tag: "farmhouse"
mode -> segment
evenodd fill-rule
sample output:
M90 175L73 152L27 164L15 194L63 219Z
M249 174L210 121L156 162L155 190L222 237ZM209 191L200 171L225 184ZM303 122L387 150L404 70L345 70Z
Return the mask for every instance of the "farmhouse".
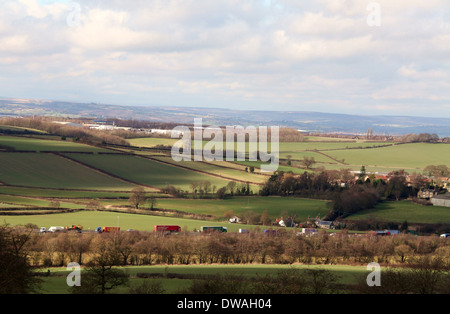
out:
M417 197L421 199L430 199L438 195L438 193L437 191L433 189L429 189L423 190L421 189L418 193Z
M231 217L229 220L230 223L240 223L241 221L241 219L237 216L233 216L235 217Z
M432 202L434 206L441 206L450 207L450 193L445 193L447 194L438 195L432 198L431 201Z

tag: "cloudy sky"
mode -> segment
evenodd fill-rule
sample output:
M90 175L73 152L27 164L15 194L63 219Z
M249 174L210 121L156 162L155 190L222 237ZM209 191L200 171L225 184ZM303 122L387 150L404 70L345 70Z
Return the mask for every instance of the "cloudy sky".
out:
M243 109L315 111L340 113L433 116L450 116L450 0L382 0L376 1L354 0L139 0L132 1L103 0L0 0L0 97L33 98L128 105L190 106Z

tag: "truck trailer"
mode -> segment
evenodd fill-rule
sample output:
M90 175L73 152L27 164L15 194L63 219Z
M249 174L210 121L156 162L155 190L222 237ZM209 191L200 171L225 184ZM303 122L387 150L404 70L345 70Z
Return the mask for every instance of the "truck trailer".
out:
M97 226L96 231L100 233L116 232L120 231L120 227L98 227Z
M212 232L227 232L227 227L219 226L202 226L200 231L205 233Z
M65 228L61 226L51 226L48 230L48 232L60 232L65 231Z
M174 233L181 232L181 227L176 225L155 225L154 227L154 231L168 234Z

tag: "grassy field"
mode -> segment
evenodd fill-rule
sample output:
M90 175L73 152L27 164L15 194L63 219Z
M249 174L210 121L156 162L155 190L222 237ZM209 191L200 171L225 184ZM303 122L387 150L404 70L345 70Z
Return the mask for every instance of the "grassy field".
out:
M396 222L400 223L406 221L409 223L450 223L450 208L438 206L426 206L417 204L406 200L400 201L386 201L379 204L373 209L365 210L359 212L349 217L348 220L371 219Z
M165 275L171 274L194 275L217 275L215 274L240 276L248 278L262 277L267 275L276 276L278 272L282 270L295 269L303 270L310 269L325 269L338 278L338 283L347 284L355 284L360 277L368 274L367 268L362 266L320 265L274 265L253 264L249 265L177 265L131 266L121 267L130 277L129 287L123 286L116 289L111 293L120 293L125 294L129 293L129 288L139 285L145 280L150 281L157 281L161 282L165 294L177 294L183 289L187 288L192 284L192 279L172 279L164 278ZM41 294L61 294L70 293L66 281L66 277L71 272L63 268L44 268L39 271L45 272L50 271L51 277L42 277L43 279ZM157 274L161 275L161 278L153 279L142 279L137 277L138 273ZM80 274L83 276L83 269Z
M131 191L91 191L87 190L83 191L71 190L47 189L33 188L26 187L6 186L0 186L0 194L23 196L38 197L47 198L82 199L114 198L129 198ZM163 194L151 193L154 195L163 196Z
M264 210L273 218L278 218L284 211L302 221L308 217L323 216L328 212L327 201L293 198L267 197L235 197L223 200L213 199L176 199L157 193L157 189L172 185L191 193L191 183L209 180L218 189L233 181L249 181L254 193L258 192L260 184L265 182L269 176L244 171L251 166L259 167L260 162L174 162L169 155L151 156L156 160L125 154L100 154L102 149L69 141L49 140L28 137L0 136L0 144L26 150L54 150L87 165L83 165L57 155L48 153L26 153L0 152L0 182L14 186L0 185L0 208L25 206L48 207L52 198L57 198L63 208L85 208L86 203L94 199L99 200L100 204L109 207L129 205L128 199L131 189L141 184L158 197L158 208L216 217L223 217L228 210L240 216L250 211L261 214ZM359 149L355 147L370 147L387 143L380 142L328 140L309 138L304 142L280 143L280 154L292 160L293 165L298 165L296 158L315 157L318 162L315 166L323 166L327 169L352 168L357 171L363 163L367 169L392 169L397 168L419 170L429 164L448 164L446 157L450 155L450 145L440 144L405 144L379 148ZM450 221L448 208L422 206L405 201L382 203L372 210L362 211L349 219L361 219L374 218L380 220L439 223ZM125 228L148 230L154 223L144 224L138 220L170 219L165 217L119 214L124 215ZM59 219L72 215L79 215L85 225L95 227L110 216L103 212L89 213L82 212L71 214L60 214ZM160 138L132 139L132 144L141 146L170 145L176 140ZM201 227L199 221L182 220L176 223L191 229ZM57 224L50 215L29 216L40 224L46 221ZM280 165L279 170L302 174L305 169ZM93 151L95 154L67 153L74 151ZM27 217L10 217L16 224ZM95 222L84 220L87 215ZM338 160L343 160L351 165L345 165ZM152 154L152 150L140 153ZM88 165L104 172L96 171ZM121 178L137 184L125 182Z
M146 137L144 138L136 138L128 139L128 141L132 146L143 147L154 147L160 145L167 145L171 146L177 142L178 141L177 139L167 138L158 138Z
M38 151L56 151L60 152L64 151L95 152L105 152L109 151L109 150L88 145L74 142L70 141L56 140L52 140L29 137L7 136L0 136L0 145L3 145L12 147L16 150Z
M9 207L15 207L16 205L20 205L36 207L49 207L50 201L41 199L32 198L16 196L4 195L0 194L0 203L4 205L9 204ZM77 209L81 208L85 208L85 205L68 202L60 201L60 208ZM7 206L2 206L5 207Z
M163 156L159 157L152 157L157 160L158 160L178 166L186 167L187 168L198 171L210 173L227 178L233 180L250 182L256 184L260 184L264 183L267 179L267 177L259 174L242 171L234 168L230 168L221 166L213 161L212 162L182 161L177 162L173 160L171 156Z
M323 216L328 212L327 205L328 201L297 198L267 197L248 197L240 196L222 200L194 199L162 199L158 200L158 208L170 209L199 214L210 214L219 217L223 217L226 212L231 210L237 215L241 217L248 211L252 211L256 213L261 213L266 210L269 216L274 219L279 218L284 211L292 215L296 215L298 219L305 220L309 217Z
M415 143L413 144L404 144L386 147L370 149L356 149L333 151L328 151L327 154L338 159L345 159L345 163L353 165L364 165L372 167L380 167L396 169L415 170L419 172L428 165L445 165L450 166L450 145L445 144Z
M136 186L93 170L60 157L52 154L34 153L6 153L4 152L0 154L0 180L11 185L51 188L81 189L86 190L130 190Z
M202 220L188 219L150 215L146 215L111 212L89 211L78 211L80 212L43 215L30 215L12 216L0 215L0 222L5 222L11 225L24 225L28 223L34 224L40 227L61 226L65 226L74 224L83 226L85 230L93 230L100 226L119 226L122 230L126 230L130 229L142 231L152 231L155 225L179 225L183 231L190 231L199 230L201 226L210 225L217 225L226 226L230 232L238 232L240 228L254 229L256 226L240 224L231 224L227 222L218 222Z
M311 137L307 137L304 142L279 142L279 149L280 159L291 159L293 167L285 166L280 166L278 170L287 171L291 170L295 173L300 173L298 161L306 157L310 158L313 157L316 161L315 167L322 166L328 169L336 169L349 168L353 170L359 170L363 164L366 166L367 171L376 172L388 172L393 170L404 169L410 172L416 171L419 172L428 165L436 165L445 164L450 166L447 156L450 156L450 145L444 144L413 143L411 144L397 144L390 142L377 142L361 140L347 140L331 138ZM152 147L156 145L173 145L174 139L148 138L132 139L144 147ZM259 169L261 162L257 161L253 163ZM201 146L203 146L209 141L203 141ZM246 152L248 152L248 145L246 145ZM194 140L191 145L196 145Z
M173 185L184 190L190 190L190 185L192 182L209 181L218 188L227 185L229 181L212 176L165 164L139 157L126 155L96 155L74 154L68 154L70 157L99 169L134 182L160 188L162 188L168 185Z

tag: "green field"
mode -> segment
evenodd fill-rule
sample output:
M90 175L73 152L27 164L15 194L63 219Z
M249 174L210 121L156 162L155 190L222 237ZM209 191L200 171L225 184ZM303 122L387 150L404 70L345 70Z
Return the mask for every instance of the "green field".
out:
M171 146L177 142L178 141L177 139L167 138L158 138L146 137L144 138L136 138L128 139L128 141L132 146L143 147L154 147L159 145L163 145L167 146L167 145Z
M173 211L223 218L226 212L231 211L241 217L250 211L260 214L266 210L270 218L279 218L283 212L296 216L296 220L304 220L308 217L324 216L328 212L327 201L296 198L266 197L234 197L227 199L176 199L156 192L161 188L172 185L190 193L192 182L209 181L216 190L232 181L251 183L252 192L258 193L260 186L270 175L246 172L251 165L258 168L261 162L229 162L225 161L209 162L176 162L168 155L154 155L152 151L132 151L137 154L147 154L147 157L120 153L112 154L100 154L111 150L60 140L48 140L30 137L0 136L0 143L17 149L38 151L49 150L62 153L69 158L49 153L26 153L0 152L0 181L6 185L0 185L0 207L6 210L10 207L48 207L52 198L58 198L61 208L77 209L84 208L90 200L98 200L101 205L126 211L131 190L139 185L147 186L147 191L158 197L157 208ZM316 166L323 166L327 169L351 168L357 171L363 163L369 171L375 169L413 169L418 171L429 164L448 164L450 145L442 144L405 144L379 148L356 148L387 144L382 142L330 140L309 138L304 142L280 143L280 152L283 158L290 158L294 167L280 165L279 170L301 174L306 170L299 167L297 158L316 157ZM434 223L450 221L448 208L422 206L405 201L380 203L375 209L360 212L348 219L364 219L371 218L401 222L405 220L411 223L429 222ZM139 220L178 219L174 218L127 214L123 217L126 228L148 230L154 223L144 224ZM106 212L60 214L59 219L78 214L83 221L78 223L93 227L109 217ZM171 145L176 140L160 138L132 139L132 144L140 146ZM57 224L50 215L32 215L19 217L7 217L17 223L26 218L36 220L41 224L46 221ZM202 226L199 221L180 220L176 223L192 229ZM79 151L94 152L93 154L75 153ZM94 224L84 219L88 215ZM236 230L240 227L233 225Z
M0 181L13 185L34 187L76 189L89 190L130 190L136 186L83 166L52 154L34 153L11 153L2 152L0 155Z
M292 170L295 173L302 173L301 165L297 162L306 157L310 158L313 157L316 161L315 167L322 166L328 169L336 169L349 168L353 170L359 170L363 164L366 166L367 171L376 172L389 172L393 170L404 169L410 172L416 171L419 172L428 165L436 165L445 164L450 166L447 156L450 156L450 145L446 144L432 144L424 143L398 144L390 142L379 142L360 140L347 140L331 138L312 137L308 137L304 142L279 142L279 149L280 159L284 160L288 159L292 160L292 167L280 165L279 170L286 171ZM145 147L152 147L156 145L173 145L175 139L147 138L131 140ZM251 165L256 165L258 172L261 161L255 161ZM247 144L245 152L249 152ZM209 142L203 141L202 146ZM196 145L194 140L191 145ZM249 165L251 164L242 163L244 165Z
M189 191L191 182L211 181L211 185L216 185L217 188L227 185L229 181L212 176L169 165L140 157L127 155L97 155L75 154L68 154L68 156L82 162L107 172L134 182L154 187L162 188L168 185L172 185L181 189Z
M242 227L259 234L269 226L229 223L225 216L231 212L241 218L250 212L261 214L266 211L271 221L286 215L295 217L296 222L303 222L310 218L323 217L328 213L330 202L325 200L290 197L234 196L223 199L207 198L175 198L158 190L170 184L190 193L192 182L208 181L218 189L227 185L230 181L255 183L251 186L255 194L271 174L248 173L245 168L260 166L261 162L174 162L169 155L149 149L157 145L171 145L177 140L157 138L132 139L130 144L149 148L141 151L133 148L118 150L113 154L101 154L110 150L65 141L26 137L0 136L0 144L18 149L36 151L23 153L0 151L0 223L12 226L22 226L30 224L40 227L82 225L85 232L92 232L99 226L119 226L126 235L129 228L138 231L153 231L155 225L178 225L187 233L173 236L198 236L197 230L204 226L226 226L229 232L238 232ZM293 167L282 164L279 171L292 171L299 174L306 171L297 162L304 157L314 157L317 162L314 167L322 166L328 169L350 168L356 170L365 164L368 171L375 170L403 169L420 171L427 165L449 164L450 145L438 144L407 144L378 148L355 148L386 144L381 142L347 141L336 139L325 141L320 138L307 138L306 142L280 143L281 159L291 158ZM242 275L252 280L254 276L274 275L280 270L289 268L293 265L262 265L256 264L214 265L170 265L132 266L123 268L130 276L130 286L136 286L145 280L162 282L165 293L178 293L181 289L190 287L194 279L169 279L163 274L174 273L191 275L206 274L225 274ZM446 207L426 206L404 201L384 201L371 210L364 210L345 218L350 221L361 220L371 220L399 223L406 221L410 224L429 223L450 223L450 210ZM365 266L317 265L294 265L298 269L319 268L326 269L339 277L339 283L354 284L359 276L369 273ZM42 293L69 293L66 278L68 271L64 268L50 268L50 277L43 277ZM157 197L156 211L150 211L148 200L144 208L132 209L129 200L132 189L139 185L146 186L147 196L152 195ZM70 209L74 212L49 213L58 211L49 207L52 200L59 201L61 209ZM101 210L86 210L86 205L93 200L99 201ZM144 279L136 277L138 273L161 274L161 278ZM129 287L120 287L112 293L129 293ZM52 234L35 234L39 238L47 236L51 238ZM282 228L289 232L297 232L295 228ZM306 242L314 246L316 237ZM37 151L55 151L62 155ZM328 230L329 234L342 230ZM324 247L333 242L326 240ZM38 270L46 272L47 268ZM237 233L236 238L243 236ZM90 154L80 152L95 152ZM185 217L200 217L195 219Z
M109 151L109 150L88 145L84 144L76 143L71 141L53 140L44 139L29 137L5 136L0 136L0 145L12 147L16 150L37 151L37 152L44 151L54 151L61 152L65 151L78 152L105 152Z
M237 231L241 228L255 228L256 226L241 224L231 224L223 217L226 212L231 210L241 217L247 212L261 213L266 210L270 218L274 220L286 212L290 215L295 215L298 219L305 220L309 217L324 216L327 212L327 201L295 198L267 197L235 197L224 200L158 198L157 209L174 210L201 215L213 215L215 221L208 221L149 215L100 211L84 211L54 215L10 216L0 216L1 221L5 220L13 225L32 223L40 226L55 225L82 224L86 229L94 229L99 226L108 225L116 226L118 217L122 228L146 231L151 230L155 224L176 224L188 230L198 229L204 224L225 224L232 231ZM128 200L109 200L101 201L101 205L128 205ZM85 206L61 202L61 206L65 205L69 208L84 208ZM0 195L0 201L4 199L13 200L13 196ZM36 200L27 199L30 205L35 204ZM41 201L43 206L48 206L48 202ZM21 197L17 197L16 202L20 202Z
M258 197L260 196L251 197L240 196L228 199L220 200L196 199L162 199L158 200L157 208L176 210L192 213L208 215L209 214L218 217L223 217L226 212L231 210L237 215L241 217L248 211L252 211L256 213L261 213L266 210L269 216L274 219L280 217L283 212L287 212L291 215L296 215L298 219L303 221L309 217L323 216L328 212L327 201L309 199L281 197Z
M245 181L250 182L256 184L260 184L264 183L267 179L267 177L259 174L244 171L233 168L222 166L214 161L210 162L202 161L203 162L193 161L175 161L169 156L163 156L159 157L152 157L153 159L161 161L172 164L176 166L180 166L188 168L193 170L198 171L209 173L224 177L232 180L241 181Z
M163 265L145 266L128 266L120 268L130 276L130 280L129 287L124 286L113 290L113 293L120 293L125 294L129 293L129 288L141 284L144 280L149 281L157 281L161 282L166 294L177 294L183 289L187 288L192 284L192 279L170 279L164 278L164 275L171 274L194 275L217 275L215 274L241 276L245 278L263 277L267 275L276 276L278 272L282 270L295 269L303 270L310 269L324 269L331 272L337 278L339 283L344 284L355 284L361 276L369 275L369 271L363 266L322 265L272 265L254 264L252 265L173 265L167 266ZM40 293L47 294L61 294L70 293L65 279L70 272L63 268L43 268L42 272L50 271L51 277L43 277L42 290ZM162 278L152 279L143 279L137 278L137 273L160 274ZM83 269L80 274L83 275Z
M19 196L40 197L45 198L84 199L112 198L129 198L131 191L91 191L87 190L83 191L71 190L49 189L33 188L26 187L6 186L0 186L0 194L15 195ZM155 195L163 196L163 194L159 194L151 193Z
M0 221L14 226L19 225L23 225L30 223L37 225L38 227L65 226L74 224L78 225L82 225L84 230L93 230L100 226L119 226L122 230L126 230L130 229L142 231L153 231L155 225L179 225L183 231L190 231L199 230L201 226L210 225L215 225L226 226L230 232L238 232L240 228L254 229L256 226L240 224L232 224L225 221L220 222L212 221L179 218L149 215L110 212L90 211L78 211L80 212L42 215L26 215L14 216L0 215Z
M50 201L41 199L32 198L16 196L4 195L0 194L0 203L4 205L10 205L1 207L15 207L19 205L34 207L49 207ZM77 209L86 207L84 205L78 204L70 202L60 201L60 208Z
M348 220L372 219L402 223L403 221L407 221L409 223L450 223L450 208L438 206L426 206L417 204L406 200L400 201L386 201L379 204L373 209L365 210L359 212L347 218Z
M386 147L370 149L357 149L333 151L328 151L327 154L338 159L345 159L345 163L353 165L364 165L372 167L376 167L397 169L414 170L419 172L428 165L445 165L450 166L450 145L446 144L415 143L413 144L404 144Z

